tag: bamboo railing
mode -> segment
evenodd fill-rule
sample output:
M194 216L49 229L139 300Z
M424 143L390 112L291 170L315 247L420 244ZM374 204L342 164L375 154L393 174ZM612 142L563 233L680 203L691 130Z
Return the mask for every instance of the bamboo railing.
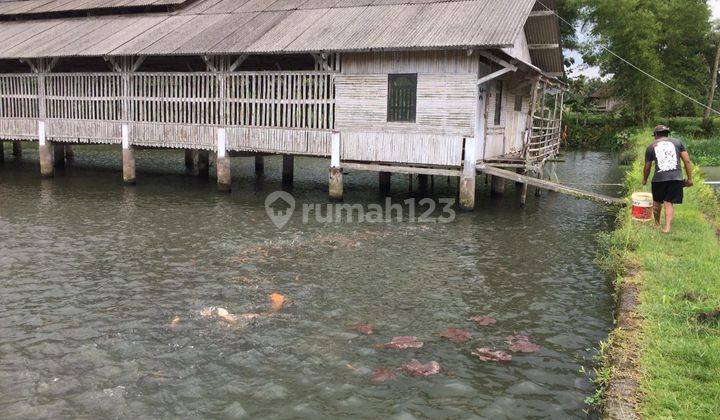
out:
M47 125L48 140L64 142L121 143L121 123L129 123L130 144L163 147L214 149L216 140L215 127L229 127L228 145L242 151L251 148L271 152L298 152L329 156L329 136L334 124L334 97L333 72L327 71L289 72L105 73L64 73L0 74L0 139L37 139L37 120L42 119ZM128 117L123 117L126 104ZM129 85L124 88L124 78Z

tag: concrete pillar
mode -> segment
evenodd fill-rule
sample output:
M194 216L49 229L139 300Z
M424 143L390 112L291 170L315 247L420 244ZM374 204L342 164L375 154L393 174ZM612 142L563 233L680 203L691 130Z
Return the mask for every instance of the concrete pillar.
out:
M197 153L198 160L197 161L198 175L205 178L209 178L209 152L206 150L199 150Z
M476 142L475 138L467 138L465 141L465 153L461 177L459 185L459 194L460 208L464 210L473 210L475 205L476 162L475 160L476 148Z
M16 159L20 159L22 156L22 143L19 141L13 141L13 155Z
M255 170L256 174L260 174L264 173L264 157L261 155L255 155Z
M66 160L74 160L75 156L74 147L74 145L67 144L64 146L65 152L65 156Z
M283 187L290 187L293 185L294 175L294 155L283 155L282 176L282 183Z
M497 176L491 176L491 194L494 196L501 196L505 194L505 190L506 184L505 179Z
M231 189L231 165L230 158L226 150L226 130L223 128L219 128L217 132L217 150L216 159L217 181L219 191L229 192Z
M381 195L386 196L390 194L391 188L391 172L379 172L379 189Z
M39 146L38 151L41 175L44 177L50 177L54 176L53 155L53 144L46 139L45 122L43 121L38 121L38 132Z
M329 173L329 196L331 200L342 200L344 191L343 190L343 175L341 165L341 141L339 132L333 132L331 140L331 163Z
M122 158L123 178L123 182L128 185L136 184L136 178L134 152L129 140L129 128L127 124L122 124L121 128L122 132Z
M195 167L195 154L194 150L190 149L185 149L184 152L184 158L185 168L189 171L193 171Z
M61 143L53 143L54 165L55 168L65 168L65 145Z
M332 200L342 200L344 191L343 190L343 174L341 168L336 168L330 167L329 184L329 195Z

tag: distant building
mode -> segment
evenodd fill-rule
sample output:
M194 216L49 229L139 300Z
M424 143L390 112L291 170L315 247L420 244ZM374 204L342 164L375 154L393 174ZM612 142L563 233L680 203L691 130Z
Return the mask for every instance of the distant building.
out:
M596 110L604 112L612 112L619 108L622 104L622 100L615 95L615 91L610 85L605 85L597 90L592 94L589 97Z

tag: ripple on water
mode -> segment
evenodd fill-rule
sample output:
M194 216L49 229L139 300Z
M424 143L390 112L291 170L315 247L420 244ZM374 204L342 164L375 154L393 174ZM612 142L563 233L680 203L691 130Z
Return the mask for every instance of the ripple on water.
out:
M593 388L578 370L589 363L592 349L611 327L609 281L594 264L597 231L611 226L612 217L596 205L549 193L520 211L512 187L506 199L489 200L485 191L478 193L478 211L458 214L456 222L442 225L393 224L389 225L301 224L298 215L280 232L268 221L263 205L266 194L280 187L280 159L267 158L265 184L256 190L252 159L234 159L235 186L232 195L215 194L213 183L183 174L181 152L138 151L138 187L120 188L118 155L103 147L80 147L77 161L51 181L38 179L31 149L25 163L0 167L0 337L0 414L18 417L334 417L455 418L583 417L583 399ZM612 157L599 153L568 153L566 164L558 167L560 178L581 182L616 181L619 175ZM295 194L301 202L326 202L326 162L297 158ZM470 353L477 347L506 349L506 336L524 333L543 348L536 354L514 354L512 364L483 363ZM369 379L376 368L395 369L414 359L441 364L441 374L416 379L398 371L394 380L376 384ZM349 173L346 202L376 202L376 178L371 174ZM269 314L247 325L231 325L199 316L206 306L225 307L229 312ZM404 334L418 337L424 347L399 351L374 348ZM451 343L438 335L451 327L472 333L469 343ZM267 295L278 292L290 298L283 312L270 315ZM407 177L396 176L393 185L396 201L406 199ZM496 325L480 326L467 319L477 314L497 318ZM434 196L453 196L455 191L439 178ZM356 325L372 324L373 335L357 334Z

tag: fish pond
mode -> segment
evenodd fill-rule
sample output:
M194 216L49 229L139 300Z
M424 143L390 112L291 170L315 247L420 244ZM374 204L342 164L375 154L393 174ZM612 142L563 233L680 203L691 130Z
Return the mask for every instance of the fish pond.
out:
M213 182L185 173L181 152L144 150L137 153L138 186L122 187L118 151L100 146L78 147L75 159L53 179L40 180L36 151L28 147L21 162L14 162L8 148L0 173L0 412L2 418L102 417L107 418L341 418L586 418L584 399L594 391L587 375L596 348L612 328L613 301L610 280L597 265L598 233L612 228L614 216L608 207L552 193L528 197L528 207L520 209L514 185L509 185L505 197L491 199L481 176L476 212L451 214L439 206L428 220L376 223L306 217L296 209L281 230L267 215L265 197L281 188L281 158L266 157L264 177L255 178L253 158L233 158L233 193L218 193ZM559 180L576 183L617 183L622 175L614 155L598 152L570 153L555 167ZM327 161L296 157L293 195L298 210L306 204L327 203ZM377 193L377 174L354 172L345 175L345 203L385 205ZM406 200L419 197L410 193L407 176L394 175L392 200L409 210ZM458 181L436 176L429 198L455 198ZM614 194L618 187L595 187L595 191Z

